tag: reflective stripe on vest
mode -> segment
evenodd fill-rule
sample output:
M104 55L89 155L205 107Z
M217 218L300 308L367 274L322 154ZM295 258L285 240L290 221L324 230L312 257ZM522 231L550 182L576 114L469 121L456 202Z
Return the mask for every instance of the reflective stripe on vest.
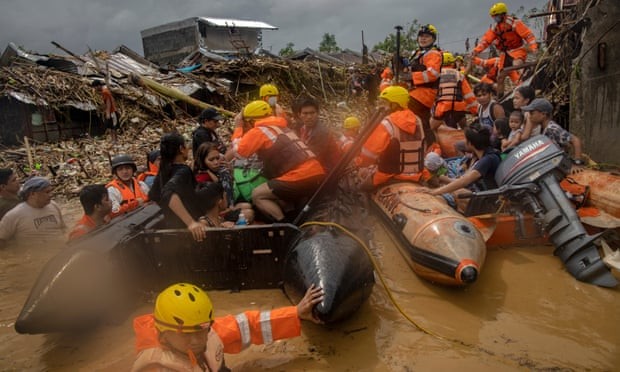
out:
M251 335L249 325L249 321L247 317L244 313L240 313L235 316L237 323L239 327L240 336L241 336L242 349L249 347L251 343Z
M291 129L274 126L259 126L257 127L273 144L270 148L259 150L258 155L264 165L263 172L266 177L272 179L280 176L293 169L304 162L316 156L300 138Z
M409 133L402 131L398 126L393 124L388 118L384 119L381 123L389 133L392 140L398 140L398 159L389 159L382 156L379 162L379 170L385 173L390 173L409 174L418 173L422 168L424 151L423 146L424 134L421 121L416 117L416 129L413 135ZM387 163L392 165L390 168L397 164L400 172L393 172L394 169L385 169L382 165ZM388 157L394 156L389 153Z
M501 30L500 24L496 25L493 30L497 38L495 41L495 43L500 51L505 51L518 48L522 46L523 42L521 38L517 33L513 27L515 22L515 18L507 16L504 22L509 28L505 30Z
M446 101L459 102L463 100L462 90L461 86L463 77L457 69L451 68L443 68L439 80L439 87L437 101Z
M271 315L270 311L262 311L260 314L260 324L263 341L264 344L268 344L273 342L273 338L271 324Z

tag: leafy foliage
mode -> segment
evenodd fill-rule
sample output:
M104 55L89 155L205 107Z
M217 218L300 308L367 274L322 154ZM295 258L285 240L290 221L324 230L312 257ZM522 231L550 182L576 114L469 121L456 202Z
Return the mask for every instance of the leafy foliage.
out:
M417 35L420 25L417 19L415 19L406 25L400 33L400 43L401 51L407 50L408 51L413 51L418 47L417 40ZM383 41L376 44L372 47L373 52L379 51L383 51L388 53L392 53L396 52L396 32L389 34Z
M279 51L279 55L283 57L288 57L293 55L295 51L294 48L294 43L290 42L288 42L284 48L283 48Z
M332 53L340 51L340 47L337 44L336 39L334 34L326 33L325 33L321 42L320 43L319 47L319 51L325 53Z

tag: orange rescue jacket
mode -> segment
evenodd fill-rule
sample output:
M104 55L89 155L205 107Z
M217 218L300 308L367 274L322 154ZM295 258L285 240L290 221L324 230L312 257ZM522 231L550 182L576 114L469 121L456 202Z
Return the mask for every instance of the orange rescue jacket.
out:
M148 195L144 194L138 180L132 176L133 189L124 184L121 180L115 179L110 182L106 185L106 188L114 187L121 193L122 201L119 209L116 213L111 213L111 217L115 217L128 212L139 207L140 203L139 204L138 199L142 199L144 202L148 201Z
M532 31L520 20L511 16L506 16L502 22L497 23L494 27L487 30L480 42L474 49L475 54L481 53L493 43L501 51L506 52L523 47L523 41L527 43L532 51L537 51L537 46L536 39Z
M414 87L410 92L410 96L425 106L431 108L434 102L437 91L438 81L441 70L442 61L443 59L442 53L438 48L434 48L424 51L418 50L414 56L414 66L422 66L426 68L424 71L413 71L411 74Z
M256 153L268 150L273 146L275 142L273 138L266 134L267 127L287 128L287 121L282 117L271 116L255 122L254 127L241 137L238 142L233 145L234 153L246 159ZM291 182L303 180L308 178L326 174L320 163L316 158L311 157L279 176L275 177L275 179L286 182Z

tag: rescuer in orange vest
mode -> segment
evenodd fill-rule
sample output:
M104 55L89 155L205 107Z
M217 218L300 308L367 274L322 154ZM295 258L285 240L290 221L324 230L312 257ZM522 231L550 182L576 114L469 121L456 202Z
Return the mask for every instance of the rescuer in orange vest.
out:
M468 112L474 115L477 113L478 104L472 89L467 80L456 68L455 63L456 59L450 52L443 52L443 63L439 81L439 88L435 103L431 111L431 116L430 125L432 130L436 131L440 125L445 124L452 128L456 129L460 126L464 126L466 121L465 116Z
M475 57L480 53L493 44L501 52L498 67L499 71L506 67L522 65L526 61L528 49L535 54L538 49L536 39L532 31L520 20L515 17L507 15L508 11L508 7L505 3L499 2L493 5L488 12L496 23L494 27L486 31L480 42L474 49L471 57ZM509 75L513 83L517 84L520 77L520 72L515 71Z
M435 141L435 137L430 128L430 111L434 103L437 92L439 78L442 62L442 53L435 43L437 39L437 30L432 24L428 24L421 27L418 32L417 40L419 48L413 54L410 60L411 64L411 75L413 88L410 92L411 99L409 102L409 109L415 113L421 120L426 138L426 145L429 146Z
M376 170L372 176L367 177L362 187L366 189L372 188L382 184L393 178L401 180L410 180L415 181L419 180L420 172L423 168L424 145L423 147L424 133L420 119L408 108L409 94L405 88L398 86L392 86L385 89L379 96L379 106L390 112L373 131L365 143L360 154L356 159L356 165L363 167L376 166Z
M353 116L350 116L345 119L342 126L343 131L338 139L338 143L341 153L344 154L349 150L359 133L361 126L361 124L358 118Z
M379 88L379 92L381 92L386 88L392 85L392 81L394 77L393 70L389 67L387 67L382 71L381 76L381 80L382 78Z
M296 337L301 334L301 319L321 323L311 312L315 305L323 301L324 295L323 290L312 285L297 305L279 308L269 311L246 311L235 316L214 317L212 304L207 294L194 284L180 283L171 286L162 291L156 299L153 314L142 315L134 319L133 325L136 336L136 348L138 355L131 371L231 371L225 366L224 353L238 353L253 344L268 344L277 340Z
M298 203L311 196L319 187L325 176L325 172L315 155L308 147L287 124L285 118L273 116L271 107L265 101L253 101L246 106L243 111L244 121L253 121L253 127L246 132L225 155L227 162L235 158L249 158L256 153L263 164L263 175L269 180L254 189L252 193L253 204L266 216L275 221L283 221L285 217L285 211L282 206L288 211L293 212Z
M281 117L288 120L286 113L282 107L278 102L279 98L279 90L275 85L271 84L263 84L259 90L259 94L260 100L267 102L272 109L276 116ZM234 117L235 128L231 137L231 141L234 141L242 137L243 135L249 128L244 129L243 122L243 113L241 112Z
M137 208L148 201L148 195L150 188L143 182L139 181L134 177L137 167L131 156L124 154L114 156L111 161L112 173L115 178L105 186L108 190L109 198L112 203L112 209L111 216L112 218L128 212Z

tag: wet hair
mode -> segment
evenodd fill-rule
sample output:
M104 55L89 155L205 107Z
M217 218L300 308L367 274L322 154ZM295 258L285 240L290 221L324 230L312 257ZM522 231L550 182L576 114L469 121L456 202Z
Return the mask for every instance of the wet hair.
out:
M175 158L180 151L180 147L186 147L185 138L177 132L173 132L162 135L160 143L160 149L161 161L159 170L161 186L165 185L171 176L171 169Z
M516 88L516 91L520 93L520 95L524 98L528 100L528 103L535 99L535 89L530 86L523 86L523 85Z
M495 94L495 91L492 85L487 83L480 83L476 85L475 86L473 90L475 95L478 95L478 93L486 93Z
M294 113L298 115L304 107L310 107L308 106L314 107L318 112L320 108L319 102L315 99L311 97L307 96L300 96L294 103L292 107Z
M499 134L504 138L508 138L510 134L511 130L509 126L509 122L507 118L499 118L494 121L494 126Z
M515 110L510 113L509 117L516 116L518 116L519 121L522 123L523 123L525 119L524 114L521 110Z
M108 192L105 186L101 184L95 184L91 185L87 185L82 188L79 194L80 202L83 208L86 215L91 215L94 211L95 206L101 204L104 197L108 195Z
M472 144L472 146L478 150L484 150L490 146L490 132L488 128L474 123L465 129L465 136L467 140Z
M207 170L208 166L204 160L207 155L212 151L215 150L219 152L217 144L212 142L203 142L197 149L194 157L193 170L195 173L202 170Z
M6 185L13 174L14 173L12 169L8 168L0 168L0 185Z
M201 211L205 211L202 213L206 213L215 207L220 200L224 198L224 190L222 184L219 182L208 182L199 186L198 190L196 191L196 195Z
M105 85L103 81L99 80L93 80L91 83L91 87L99 87Z

